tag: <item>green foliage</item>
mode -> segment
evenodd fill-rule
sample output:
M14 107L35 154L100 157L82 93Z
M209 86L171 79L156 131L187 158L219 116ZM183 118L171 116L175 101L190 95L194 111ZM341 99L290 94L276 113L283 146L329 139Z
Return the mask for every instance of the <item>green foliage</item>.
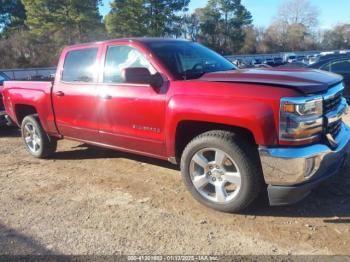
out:
M128 37L135 36L133 37L143 36L146 34L147 30L146 24L144 22L147 16L146 12L143 8L143 0L119 0L111 3L111 10L105 19L105 23L107 31L110 36L117 37Z
M180 25L182 21L182 16L177 12L183 12L188 10L187 7L190 1L191 0L146 0L145 5L148 15L149 19L146 21L149 28L149 36L180 36L181 32Z
M197 10L200 23L200 31L198 39L205 44L224 54L231 54L240 50L243 45L245 37L245 29L252 24L252 17L249 11L242 5L241 0L209 0L207 7Z
M23 4L24 4L27 16L26 23L32 34L39 36L43 36L59 34L61 38L55 40L67 44L89 40L91 35L95 33L101 25L101 18L99 13L98 6L102 0L83 0L85 1L77 0L22 0Z
M151 36L155 36L159 37L164 36L180 36L182 33L181 27L182 17L181 12L187 11L187 7L190 1L191 0L114 0L111 5L112 8L105 21L108 34L112 37Z
M237 53L276 52L282 51L319 49L350 49L350 24L341 24L317 36L318 10L307 0L289 0L282 4L272 24L266 29L252 27L252 14L242 5L241 0L209 0L205 7L197 9L192 14L186 13L190 0L111 0L111 10L106 17L103 24L99 11L102 0L0 0L0 68L43 66L50 66L56 64L61 49L65 46L80 42L94 41L110 37L138 37L143 36L166 37L182 37L200 42L225 55Z
M0 37L2 36L4 38L8 36L12 33L16 31L18 31L24 28L24 22L26 18L24 7L22 4L21 0L0 0Z
M4 40L0 41L0 51L2 58L1 67L49 66L55 65L57 61L61 49L65 46L80 42L90 41L105 38L104 28L98 7L102 0L22 0L22 2L17 1L16 3L24 8L26 18L24 22L25 27L18 31L7 35ZM2 10L1 15L6 14ZM13 24L7 24L8 28ZM6 33L10 29L6 29ZM11 16L16 16L16 13Z
M200 22L198 12L199 9L197 9L194 13L190 14L185 14L183 18L182 25L184 37L185 39L189 39L196 42L199 34L200 26Z

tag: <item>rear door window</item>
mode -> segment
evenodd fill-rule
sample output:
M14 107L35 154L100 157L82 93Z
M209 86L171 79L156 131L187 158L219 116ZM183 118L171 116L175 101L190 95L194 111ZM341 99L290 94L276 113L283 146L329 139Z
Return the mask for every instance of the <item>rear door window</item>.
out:
M98 48L88 48L84 49L70 51L68 52L65 58L64 67L63 69L62 80L66 82L85 82L89 83L94 82L96 71L96 61L98 50Z

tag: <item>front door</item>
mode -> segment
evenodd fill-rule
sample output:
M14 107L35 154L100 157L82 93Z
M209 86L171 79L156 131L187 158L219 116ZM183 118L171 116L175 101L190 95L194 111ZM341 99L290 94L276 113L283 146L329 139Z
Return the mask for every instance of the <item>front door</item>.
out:
M101 142L118 148L155 156L161 156L165 155L165 138L164 134L165 112L165 102L166 96L164 90L158 90L146 84L139 84L125 83L122 77L122 71L126 68L141 67L146 68L153 74L157 73L155 69L139 50L133 47L125 45L114 45L106 47L106 53L102 83L98 88L99 98L99 102L100 122L99 127Z

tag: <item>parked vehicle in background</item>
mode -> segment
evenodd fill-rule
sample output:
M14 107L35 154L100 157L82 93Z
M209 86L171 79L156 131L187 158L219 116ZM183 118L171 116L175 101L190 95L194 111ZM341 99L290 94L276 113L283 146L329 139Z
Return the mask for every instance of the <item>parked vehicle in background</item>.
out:
M274 61L274 65L277 66L283 65L283 61L282 57L276 57L272 60Z
M271 205L282 205L294 203L306 197L314 187L326 179L334 176L342 167L350 150L350 128L342 121L342 117L347 111L347 104L342 95L344 87L341 76L311 69L249 69L237 70L233 64L213 51L195 43L175 39L134 38L77 45L63 49L54 82L5 82L3 94L6 110L13 121L21 127L23 142L28 152L34 157L47 158L57 150L57 140L67 138L90 144L166 160L180 165L184 183L193 196L200 202L214 209L229 212L240 211L250 205L266 187Z
M232 61L233 64L237 66L237 67L242 69L243 68L247 68L252 67L251 65L242 59L236 59Z
M289 63L289 61L293 61L292 62L296 59L296 54L294 53L283 53L283 57L282 55L283 61L285 63Z
M263 63L264 64L257 64L253 67L258 68L269 68L273 67L267 64Z
M290 63L297 62L297 56L292 55L287 58L287 63Z
M350 103L350 55L340 55L336 56L331 56L331 58L323 60L309 66L309 68L311 68L323 70L342 75L344 79L345 86L344 95L346 98L348 103Z
M4 81L6 81L10 79L7 75L2 72L0 72L0 91L2 91Z
M35 75L29 76L27 80L30 81L53 81L54 79L54 74L49 74L51 75Z
M6 116L6 112L4 106L2 97L2 93L4 81L10 80L8 76L5 74L1 72L0 73L0 127L6 124L7 123Z
M320 56L318 55L311 55L313 56L309 56L308 59L308 64L310 65L315 63L319 61L318 60Z
M307 58L305 57L307 56L302 56L304 55L300 56L297 56L296 59L297 62L305 62Z
M268 65L272 67L275 66L274 60L272 58L268 58L264 60L263 63L263 64Z
M304 68L308 66L309 65L303 62L293 62L291 63L287 63L280 66L278 67L281 68Z
M340 54L336 53L338 54L331 54L320 56L319 56L317 61L315 62L319 62L332 59L341 58L346 56L350 56L350 54Z
M253 59L251 62L251 65L255 66L260 65L263 63L262 59L256 58L257 59Z
M52 80L56 72L56 68L54 67L49 67L45 68L31 68L11 69L4 69L0 70L2 72L8 76L11 80L27 81L31 80L40 81L48 81Z

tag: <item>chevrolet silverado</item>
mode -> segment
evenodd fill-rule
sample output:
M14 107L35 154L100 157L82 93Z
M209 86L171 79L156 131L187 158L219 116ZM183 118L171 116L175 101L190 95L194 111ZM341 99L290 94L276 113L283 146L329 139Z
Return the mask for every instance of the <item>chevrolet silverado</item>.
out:
M271 205L283 205L295 203L308 195L312 189L324 180L333 177L342 168L350 149L350 129L342 120L342 116L347 113L347 104L343 96L344 86L342 76L313 69L250 69L238 70L232 63L213 51L197 43L181 40L149 38L134 38L75 45L64 49L59 61L54 82L4 82L3 101L7 112L12 121L21 127L24 144L29 153L35 157L46 158L55 152L58 140L65 138L103 147L130 152L169 161L180 166L184 183L195 199L212 208L227 212L238 212L249 206L263 190L267 191Z

